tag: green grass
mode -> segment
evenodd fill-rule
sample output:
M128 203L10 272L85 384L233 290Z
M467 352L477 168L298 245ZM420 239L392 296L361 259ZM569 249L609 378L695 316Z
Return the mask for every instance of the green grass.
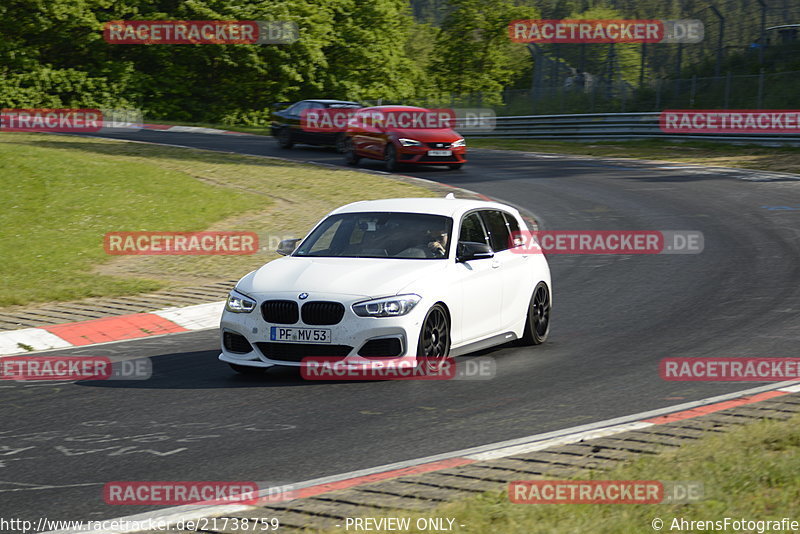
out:
M5 282L0 288L0 306L26 305L34 303L133 294L165 287L238 277L278 256L268 249L249 256L107 256L103 248L103 234L112 231L168 231L243 230L257 232L264 248L280 237L301 236L322 216L335 207L355 200L407 196L432 196L427 189L378 176L253 157L153 145L55 135L3 133L0 137L1 188L0 205L0 276Z
M698 481L704 484L704 497L702 501L690 504L611 505L591 504L560 504L538 505L509 503L506 492L486 493L466 500L444 505L420 515L414 515L399 511L383 514L390 517L449 517L466 526L457 531L472 534L590 533L597 534L622 534L656 532L650 527L653 518L659 518L665 523L662 532L667 532L675 517L690 520L714 520L723 518L761 520L779 520L784 517L800 521L800 416L784 422L759 422L739 427L728 433L705 437L691 444L633 462L609 472L595 472L592 478L607 480L629 480ZM423 532L412 528L409 532ZM588 479L584 476L575 479Z
M726 167L736 167L769 171L796 173L800 173L800 147L767 147L748 145L736 145L698 141L680 142L664 140L652 140L605 142L574 142L527 139L478 139L468 138L468 147L485 148L609 157L658 160Z

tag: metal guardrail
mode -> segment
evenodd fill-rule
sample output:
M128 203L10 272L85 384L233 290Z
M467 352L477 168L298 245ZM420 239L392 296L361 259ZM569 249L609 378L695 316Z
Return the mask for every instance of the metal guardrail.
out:
M706 133L686 134L664 133L659 126L660 112L640 112L632 113L545 115L519 116L497 116L494 130L466 129L462 133L469 138L505 138L567 140L624 140L647 139L698 140L759 144L770 146L789 145L800 145L800 134L720 134Z

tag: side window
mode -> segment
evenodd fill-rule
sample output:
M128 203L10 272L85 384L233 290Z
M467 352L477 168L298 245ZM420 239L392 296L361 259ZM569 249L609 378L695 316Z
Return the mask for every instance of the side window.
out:
M517 219L512 215L508 213L503 212L511 237L515 240L515 246L519 246L520 244L524 243L524 236L520 236L520 228Z
M490 244L495 252L506 250L510 248L510 240L509 231L504 217L501 211L494 210L486 210L481 212L485 223L489 232Z
M459 237L459 241L483 243L489 244L481 220L477 212L473 212L465 217L462 222Z
M296 104L290 108L289 113L296 116L300 116L302 113L302 111L310 107L308 102L301 101Z

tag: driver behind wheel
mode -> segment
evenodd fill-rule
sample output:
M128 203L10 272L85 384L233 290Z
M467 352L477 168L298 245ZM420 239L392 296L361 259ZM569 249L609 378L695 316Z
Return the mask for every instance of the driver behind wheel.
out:
M448 232L443 229L437 230L429 230L425 233L428 241L427 248L433 253L435 257L445 257L447 253Z

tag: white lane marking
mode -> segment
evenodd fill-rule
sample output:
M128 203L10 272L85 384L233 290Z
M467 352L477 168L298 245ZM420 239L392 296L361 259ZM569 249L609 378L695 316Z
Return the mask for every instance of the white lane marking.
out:
M543 440L528 444L506 447L486 452L465 456L469 459L479 461L489 460L527 453L545 449L550 447L575 443L586 440L609 436L632 430L637 430L655 425L653 423L639 422L634 422L583 432L579 432L562 437Z
M202 127L184 126L176 125L178 126L172 126L165 130L154 128L151 130L160 131L190 133L222 134L227 132L219 129Z
M41 328L28 328L24 329L14 330L0 332L0 352L3 356L29 352L26 348L21 347L19 344L30 346L35 350L42 350L71 347L72 344L53 334Z
M222 313L225 305L225 301L214 302L184 307L179 307L167 308L151 312L176 324L189 330L194 330L214 328L219 326Z
M797 385L795 381L786 381L708 398L673 406L541 434L410 460L284 485L290 486L295 490L366 476L453 458L484 459L496 454L500 457L518 453L528 447L536 447L548 440L553 444L560 441L565 443L579 435L598 437L624 431L616 429L624 427L627 431L652 425L642 420L766 391L783 390ZM195 505L185 505L114 519L121 521L169 520L175 522L182 520L187 521L211 516L258 510L257 507L242 505L222 505L199 508ZM258 493L258 497L268 498L274 495L269 488ZM109 534L124 534L135 530L106 531ZM71 534L72 531L58 531L58 534Z
M779 391L790 393L793 393L800 392L800 384L796 384L798 385L794 385L786 387L780 388Z
M705 170L700 166L694 165L692 166L658 166L653 168L658 169L680 170L688 169L692 169L697 170L701 169Z
M659 416L691 409L721 402L766 391L770 391L789 386L796 385L796 381L786 381L766 385L671 406L598 422L536 435L504 441L445 454L425 459L429 461L454 457L470 457L480 454L516 446L529 445L548 440L565 437L574 434L604 429L628 423L640 422Z
M95 483L84 483L60 485L43 485L23 483L18 483L7 481L0 481L0 486L3 485L20 486L5 489L0 487L0 493L22 491L36 491L67 488L93 486L101 486L105 484L101 482Z

